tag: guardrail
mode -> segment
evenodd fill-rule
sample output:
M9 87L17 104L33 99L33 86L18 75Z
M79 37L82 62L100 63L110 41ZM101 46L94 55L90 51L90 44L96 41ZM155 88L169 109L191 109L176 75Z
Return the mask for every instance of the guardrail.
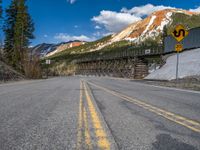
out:
M174 48L177 43L177 41L170 35L168 35L168 36L164 38L164 45L144 46L145 45L136 47L130 46L128 47L123 50L123 49L116 51L113 50L112 52L91 52L84 55L82 56L85 57L77 60L76 61L77 63L93 61L102 60L108 60L125 58L130 57L148 56L153 55L160 55L164 54L171 53L174 51ZM182 43L183 44L184 50L187 50L200 47L200 36L199 38L200 32L200 27L199 27L188 30L190 33L189 34L184 40L179 43Z
M144 56L157 55L162 54L164 53L163 46L159 45L160 46L148 47L148 46L144 48L136 47L131 47L115 51L111 51L105 52L107 51L101 52L102 51L91 52L83 54L82 58L76 60L75 63L79 63L95 61L108 60L118 59L136 57Z

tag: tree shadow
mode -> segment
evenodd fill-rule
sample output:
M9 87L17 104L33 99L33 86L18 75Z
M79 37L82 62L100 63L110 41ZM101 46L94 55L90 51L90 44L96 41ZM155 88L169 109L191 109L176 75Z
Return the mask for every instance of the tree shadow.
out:
M153 146L152 150L198 150L198 149L191 145L181 142L176 139L172 138L170 135L166 134L161 134L156 137L157 141L152 144Z

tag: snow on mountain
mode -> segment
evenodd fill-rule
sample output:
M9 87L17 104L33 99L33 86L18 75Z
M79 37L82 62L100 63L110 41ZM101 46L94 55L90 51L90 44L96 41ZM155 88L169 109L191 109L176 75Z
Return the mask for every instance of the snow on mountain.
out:
M82 45L86 43L87 42L77 41L72 41L74 42L66 43L68 44L64 43L59 45L55 50L51 52L46 55L48 57L60 52L62 52L64 50L74 47Z
M164 26L169 25L172 23L173 19L172 20L172 15L176 13L181 13L187 15L195 15L196 13L191 12L184 10L170 9L167 9L163 10L155 12L146 18L132 24L128 27L112 37L111 42L115 42L123 40L128 40L136 43L141 42L148 38L154 38L160 34L161 33L163 33Z
M83 49L84 52L89 51L91 52L100 50L107 46L108 46L116 42L125 41L129 41L133 43L134 44L139 44L149 39L152 40L156 41L158 44L162 42L162 37L164 29L165 26L170 27L175 25L180 21L184 21L185 18L189 23L187 24L191 23L190 27L192 28L200 25L199 21L200 17L199 13L193 12L188 11L180 9L165 9L163 10L157 11L153 13L145 18L139 21L133 23L123 30L121 32L114 34L105 40L101 41L101 39L88 45L88 49L87 47L86 50ZM77 41L70 41L72 42L61 43L56 45L52 44L42 44L37 46L33 48L34 51L38 51L41 55L43 57L47 56L51 56L62 51L72 47L77 46L84 44L85 44L85 42ZM181 16L180 18L176 16Z
M86 43L86 42L76 40L76 41L63 42L58 44L50 44L44 43L37 45L36 46L31 48L32 53L35 54L36 54L42 57L50 56L62 51L76 46L79 46Z
M182 53L180 53L179 72L179 78L182 78L192 76L200 76L200 48L197 49L189 51L186 51ZM153 72L145 78L148 79L165 80L172 80L176 78L176 62L177 58L175 53L174 55L169 57L166 62L166 64L159 69Z
M192 12L180 9L166 9L164 10L156 11L149 16L145 18L142 20L135 22L120 32L113 35L110 40L106 43L90 51L100 50L102 48L115 42L126 40L136 44L143 42L148 39L155 39L164 33L163 32L165 26L169 26L175 21L173 17L173 15L178 14L182 14L187 16L191 16L199 14L200 13ZM161 37L159 41L156 42L160 43L162 42Z
M37 45L36 46L31 48L32 55L33 54L37 54L39 56L43 57L47 55L47 54L55 49L56 49L56 45L55 44L51 44L44 43Z

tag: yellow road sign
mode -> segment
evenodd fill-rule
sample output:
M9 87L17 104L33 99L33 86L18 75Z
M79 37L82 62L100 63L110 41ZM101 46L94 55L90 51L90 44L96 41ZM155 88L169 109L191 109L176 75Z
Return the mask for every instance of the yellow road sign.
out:
M172 35L178 42L182 41L186 36L188 36L189 33L183 25L177 25L174 30L173 29Z
M176 52L181 52L183 49L183 45L181 44L176 44L175 47Z

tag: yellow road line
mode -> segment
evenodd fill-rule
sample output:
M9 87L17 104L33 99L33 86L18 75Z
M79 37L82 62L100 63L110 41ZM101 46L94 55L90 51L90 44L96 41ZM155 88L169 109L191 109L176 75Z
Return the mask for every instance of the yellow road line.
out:
M85 84L82 85L84 85L84 89L88 106L91 116L93 125L95 132L96 138L97 136L98 143L97 143L99 148L105 150L110 150L110 145L111 145L107 137L107 135L102 126L100 119L93 103L92 102L92 101L88 93L87 88Z
M83 126L82 122L83 124L82 119L82 102L83 104L82 99L83 94L82 91L82 82L80 82L80 95L79 108L79 112L78 127L77 142L77 150L80 150L81 149L82 137L82 127Z
M85 107L84 108L83 112L84 116L83 114L84 118L85 130L85 141L87 145L89 150L92 150L92 147L90 134L89 131L90 133L87 120L88 118L87 117L87 113Z
M107 92L111 94L124 100L128 101L137 105L145 109L163 117L176 123L186 127L196 132L199 132L200 134L200 123L198 122L184 117L173 113L159 108L149 104L133 98L112 90L110 90L106 88L95 84L90 82L87 82L90 84Z

